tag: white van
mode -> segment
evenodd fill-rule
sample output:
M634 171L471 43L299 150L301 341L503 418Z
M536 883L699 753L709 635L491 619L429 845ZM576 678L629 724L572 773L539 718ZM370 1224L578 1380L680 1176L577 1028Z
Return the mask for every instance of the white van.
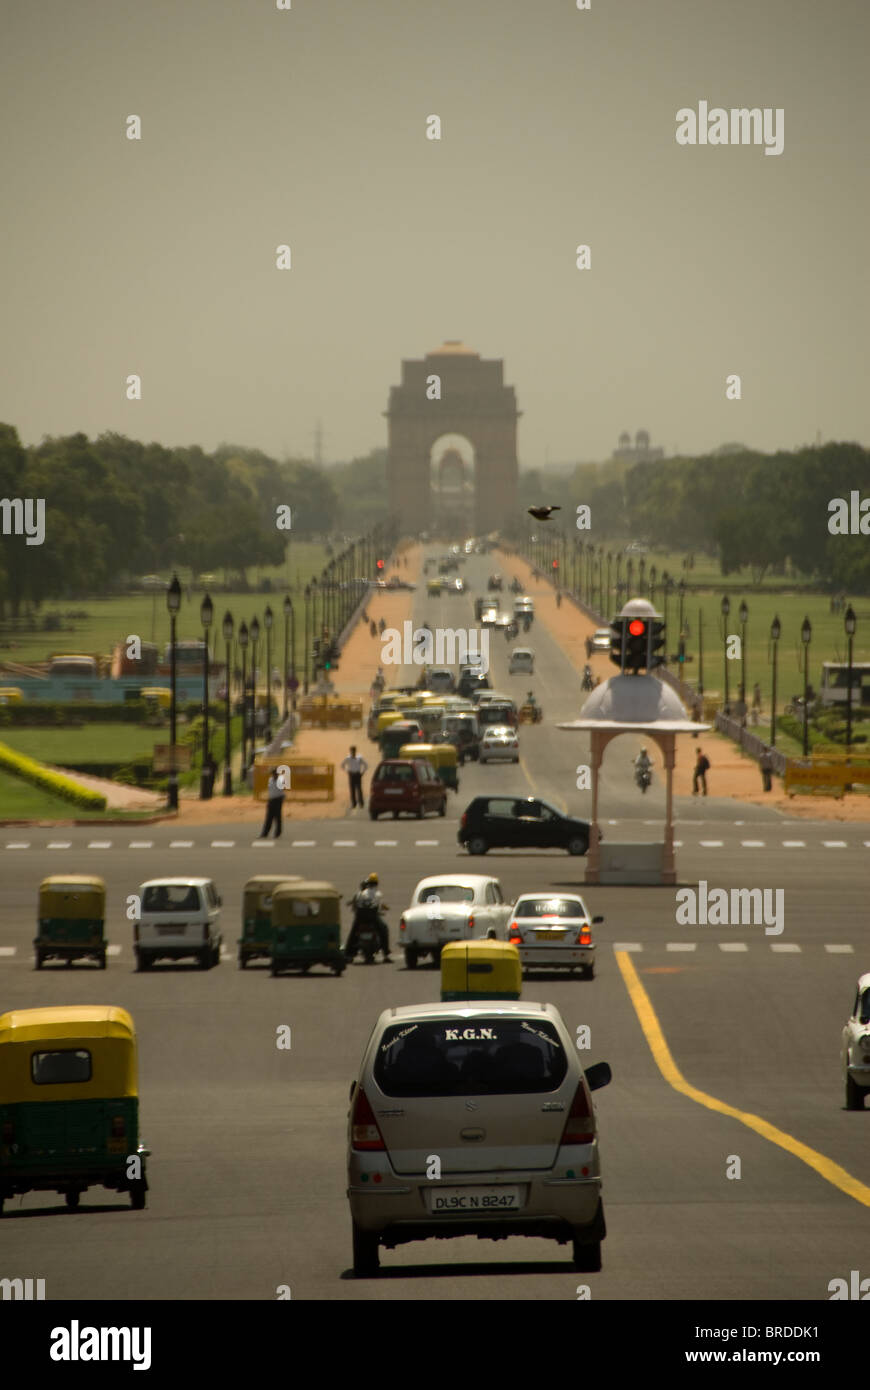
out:
M144 971L161 958L174 960L194 956L203 970L219 963L222 938L220 927L221 899L212 880L207 878L166 878L144 882L139 888L140 908L139 920L134 924L134 953L138 970Z
M509 674L534 674L534 653L532 649L526 648L516 648L511 651L509 661Z

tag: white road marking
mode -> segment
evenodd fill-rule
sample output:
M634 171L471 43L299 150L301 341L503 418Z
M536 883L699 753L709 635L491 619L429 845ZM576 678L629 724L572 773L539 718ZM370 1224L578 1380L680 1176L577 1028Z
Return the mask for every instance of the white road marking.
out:
M336 840L332 842L334 847L356 847L358 842L355 840Z
M675 848L679 848L683 847L684 842L681 840L674 840L673 844Z
M612 819L607 822L610 825L616 825L620 822L617 820Z
M109 956L116 957L120 955L123 949L121 945L117 944L110 944L107 948L107 955Z
M15 955L18 947L12 946L2 946L0 949L0 957L10 957Z
M719 942L719 949L724 952L744 952L748 951L748 947L745 943L735 942Z
M790 841L783 841L781 846L788 848L806 848L806 841L788 840Z
M61 842L53 841L55 842L49 842L47 848L52 849L66 849L71 848L72 842L67 841Z
M194 841L190 840L174 840L170 842L169 848L190 848L194 846Z
M251 842L251 847L256 848L265 848L274 849L276 842L275 840L271 840L259 838Z
M30 848L30 842L8 842L5 847L7 849L17 850Z
M854 947L849 944L826 944L824 948L827 953L834 954L854 954Z
M720 840L712 840L710 841L703 841L699 842L701 847L709 848L716 847L723 847L724 842Z
M292 847L314 847L317 842L310 840L293 840L291 846Z
M90 841L87 846L90 849L107 849L112 847L112 841Z
M762 841L750 840L748 841L741 841L741 846L747 848L764 848L766 842Z
M211 843L211 847L216 848L230 848L235 846L235 841L213 840Z
M780 953L799 953L802 949L800 945L796 943L771 943L771 950Z
M668 942L665 950L675 952L695 951L698 943L690 943Z
M847 848L847 842L843 841L823 841L823 846L827 848Z
M613 950L616 951L622 950L622 951L639 953L643 951L643 946L639 943L614 942L613 945Z
M377 840L374 842L375 846L398 846L398 840Z
M141 849L152 848L154 843L154 842L150 840L148 841L137 841L129 842L128 848L133 849Z
M420 846L438 846L440 842L437 840L423 839L415 840L415 845Z

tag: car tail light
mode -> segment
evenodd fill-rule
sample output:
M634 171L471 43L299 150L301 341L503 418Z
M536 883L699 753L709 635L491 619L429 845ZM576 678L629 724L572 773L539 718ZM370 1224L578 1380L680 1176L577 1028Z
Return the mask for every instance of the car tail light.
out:
M586 946L591 945L591 930L589 926L581 927L576 939L576 944Z
M578 1085L561 1140L561 1146L591 1143L595 1137L595 1124L590 1102L585 1086L582 1082Z
M408 928L404 917L401 917L399 925L399 930L404 931Z
M352 1115L351 1140L353 1149L369 1151L382 1151L386 1148L373 1111L363 1089L358 1087Z
M510 923L509 930L509 942L515 944L521 943L523 939L518 927L517 922L515 921Z
M474 930L475 920L474 915L472 912L469 916L467 925L469 930Z
M123 1115L113 1117L111 1123L111 1136L114 1138L124 1138L126 1133L125 1119Z

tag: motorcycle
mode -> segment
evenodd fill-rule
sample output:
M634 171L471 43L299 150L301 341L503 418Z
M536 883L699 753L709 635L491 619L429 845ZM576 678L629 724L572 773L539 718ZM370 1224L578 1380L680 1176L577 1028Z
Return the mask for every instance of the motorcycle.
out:
M376 916L380 913L388 910L387 904L381 904L373 917L371 910L358 912L355 916L352 930L354 934L354 950L345 949L345 957L348 964L353 963L357 954L361 952L366 965L375 963L375 956L381 948L380 936L377 925ZM354 906L354 900L350 899L347 905Z
M651 769L648 767L637 767L635 770L635 778L636 784L643 793L647 790L651 783Z
M594 689L596 682L590 667L586 666L584 670L581 689L584 691L590 691Z

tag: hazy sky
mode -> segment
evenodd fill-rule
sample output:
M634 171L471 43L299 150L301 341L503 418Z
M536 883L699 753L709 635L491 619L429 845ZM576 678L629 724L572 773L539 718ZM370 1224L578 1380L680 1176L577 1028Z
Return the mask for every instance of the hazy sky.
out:
M667 451L701 452L731 439L769 450L822 438L870 441L868 223L870 2L856 0L592 0L589 12L566 0L294 0L288 12L265 0L2 0L0 42L3 220L0 416L32 443L46 434L113 430L166 443L242 442L273 454L310 453L319 417L326 460L348 458L386 441L385 407L403 358L418 358L451 337L505 363L505 380L518 391L521 464L608 457L622 429L646 428ZM708 106L783 108L784 152L766 156L763 145L681 147L675 140L677 110ZM743 400L725 400L726 374L742 375ZM143 400L125 400L127 374L142 374ZM591 245L591 270L575 268L577 244ZM128 115L142 117L142 141L125 138ZM275 269L276 247L291 246L292 269ZM441 117L441 142L426 139L426 117Z

